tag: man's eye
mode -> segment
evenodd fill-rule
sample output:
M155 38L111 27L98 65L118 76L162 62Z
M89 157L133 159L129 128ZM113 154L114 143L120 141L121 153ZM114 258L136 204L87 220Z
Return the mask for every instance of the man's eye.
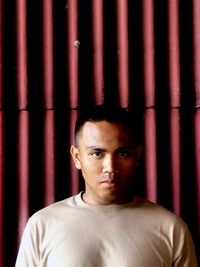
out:
M118 156L121 157L126 157L130 156L131 152L129 151L122 151L118 153Z
M94 151L96 152L92 152L91 155L97 157L101 157L102 156L102 152L98 151Z

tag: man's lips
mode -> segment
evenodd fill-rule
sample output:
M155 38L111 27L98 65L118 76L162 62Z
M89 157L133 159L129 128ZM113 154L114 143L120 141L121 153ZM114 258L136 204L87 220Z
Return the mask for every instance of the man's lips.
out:
M100 183L114 184L118 183L118 181L114 179L104 179L106 180L102 180Z

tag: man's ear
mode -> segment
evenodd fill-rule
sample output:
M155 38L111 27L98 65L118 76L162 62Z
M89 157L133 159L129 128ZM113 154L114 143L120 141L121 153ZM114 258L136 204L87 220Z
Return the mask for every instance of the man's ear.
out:
M72 145L70 148L70 152L73 160L77 169L81 169L80 159L79 156L79 152L78 148Z

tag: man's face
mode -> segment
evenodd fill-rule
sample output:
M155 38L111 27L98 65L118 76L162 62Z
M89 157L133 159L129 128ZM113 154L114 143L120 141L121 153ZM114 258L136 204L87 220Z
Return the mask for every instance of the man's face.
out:
M128 194L132 185L135 170L138 164L140 153L140 147L135 147L133 138L128 130L122 125L118 123L112 123L105 121L99 122L86 122L82 128L78 138L78 147L71 146L71 153L77 168L81 170L85 181L85 189L84 200L89 203L102 205L118 203L124 203L128 201Z

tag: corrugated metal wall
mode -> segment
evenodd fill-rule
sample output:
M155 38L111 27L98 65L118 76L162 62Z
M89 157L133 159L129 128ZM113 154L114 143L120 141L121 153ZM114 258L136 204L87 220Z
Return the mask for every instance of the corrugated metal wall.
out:
M200 79L200 0L137 0L133 1L123 0L78 0L36 0L32 1L20 0L0 0L0 266L13 267L22 232L27 219L32 213L48 204L78 192L84 186L70 159L69 146L73 139L73 127L77 112L92 103L115 102L125 107L133 107L140 117L144 117L143 125L144 131L144 157L141 164L140 185L141 193L181 215L189 225L198 251L200 239Z

